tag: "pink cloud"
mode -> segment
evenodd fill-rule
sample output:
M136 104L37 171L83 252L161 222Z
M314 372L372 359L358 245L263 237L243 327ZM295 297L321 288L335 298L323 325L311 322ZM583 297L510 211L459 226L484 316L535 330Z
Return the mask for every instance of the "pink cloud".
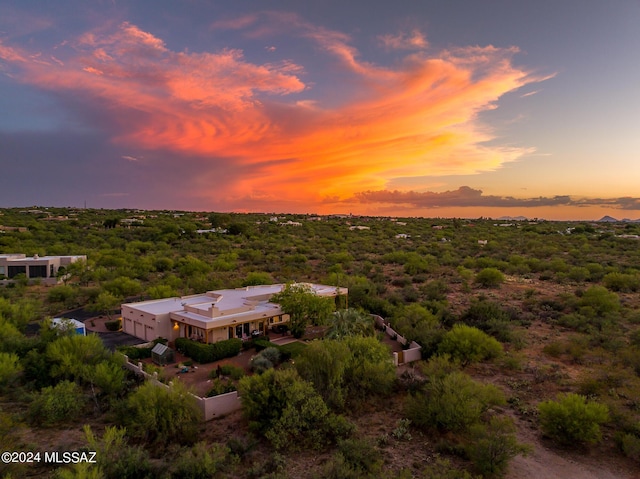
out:
M404 32L396 34L388 34L379 36L378 39L384 48L390 50L404 50L423 49L429 46L425 36L418 30L414 30L408 33Z
M189 158L201 158L190 170L197 171L190 194L209 199L234 198L238 205L272 196L275 201L318 203L325 197L349 198L359 191L380 190L394 177L473 173L495 169L533 150L525 148L488 146L486 142L494 138L490 129L478 121L478 112L494 108L501 95L542 79L511 63L516 49L501 49L492 46L461 48L428 55L424 51L406 55L393 68L363 60L348 35L304 22L296 15L270 13L216 22L214 28L248 29L251 36L286 30L321 51L350 82L341 104L336 105L314 95L313 83L303 65L288 59L262 64L247 60L240 49L228 48L212 52L172 51L161 38L127 22L90 31L55 51L60 61L46 64L31 58L34 54L0 44L0 57L14 69L14 77L43 89L83 95L85 106L98 110L115 143L140 149L173 151ZM387 45L426 45L426 40L416 31L386 37ZM230 172L224 182L216 181L221 167Z

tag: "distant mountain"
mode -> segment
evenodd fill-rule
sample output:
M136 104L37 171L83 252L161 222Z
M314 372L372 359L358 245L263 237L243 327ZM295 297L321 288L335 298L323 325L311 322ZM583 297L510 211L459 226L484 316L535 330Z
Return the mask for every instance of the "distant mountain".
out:
M610 216L605 216L600 219L596 221L599 222L617 222L620 221Z
M622 222L635 223L640 223L640 219L636 219L634 220L626 218L621 220Z
M512 217L510 216L503 216L499 218L498 219L498 220L509 221L527 221L528 219L527 217L521 216Z

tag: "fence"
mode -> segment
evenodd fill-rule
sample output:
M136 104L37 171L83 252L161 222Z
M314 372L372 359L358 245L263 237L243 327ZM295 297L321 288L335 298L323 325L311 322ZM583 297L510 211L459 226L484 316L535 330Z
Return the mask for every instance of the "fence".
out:
M394 358L394 364L397 366L413 362L421 359L422 357L421 346L414 341L410 342L405 338L392 329L390 325L380 316L376 315L372 315L377 325L381 329L390 337L394 339L404 347L408 345L408 348L398 353L394 352L393 354Z
M204 398L194 395L197 404L203 415L203 419L206 421L228 414L241 408L241 401L236 390L228 393L219 395L212 397ZM128 369L139 375L140 375L151 381L156 385L168 388L171 386L158 381L157 373L149 374L145 372L140 361L137 366L130 362L128 357L124 355L126 360L125 365Z

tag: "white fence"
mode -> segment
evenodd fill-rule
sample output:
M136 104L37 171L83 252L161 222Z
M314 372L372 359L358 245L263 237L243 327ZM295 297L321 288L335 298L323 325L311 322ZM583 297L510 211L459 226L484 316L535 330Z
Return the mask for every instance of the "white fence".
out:
M226 415L241 408L241 401L236 390L228 393L206 398L193 395L196 400L197 404L203 415L205 421ZM124 355L126 360L125 365L127 368L151 381L157 385L169 388L171 386L160 382L157 378L157 373L151 374L145 372L140 362L136 365L132 364L127 356Z
M397 366L413 362L422 359L421 346L413 340L410 345L408 340L399 334L380 316L376 315L372 315L377 325L390 337L395 340L403 346L403 351L393 353L394 359L394 364ZM404 350L404 348L408 343L408 348Z

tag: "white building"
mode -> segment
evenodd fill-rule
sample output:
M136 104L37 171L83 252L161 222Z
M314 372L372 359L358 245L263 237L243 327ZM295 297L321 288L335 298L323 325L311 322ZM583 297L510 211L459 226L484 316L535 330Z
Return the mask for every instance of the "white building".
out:
M184 337L210 343L232 338L249 339L255 331L265 333L274 325L289 321L288 315L284 314L279 305L268 301L273 295L282 291L284 284L253 286L244 288L210 291L202 294L125 304L122 305L122 326L124 332L147 341L161 337L172 341L180 337ZM316 284L307 284L316 295L324 297L332 297L348 294L347 288Z

